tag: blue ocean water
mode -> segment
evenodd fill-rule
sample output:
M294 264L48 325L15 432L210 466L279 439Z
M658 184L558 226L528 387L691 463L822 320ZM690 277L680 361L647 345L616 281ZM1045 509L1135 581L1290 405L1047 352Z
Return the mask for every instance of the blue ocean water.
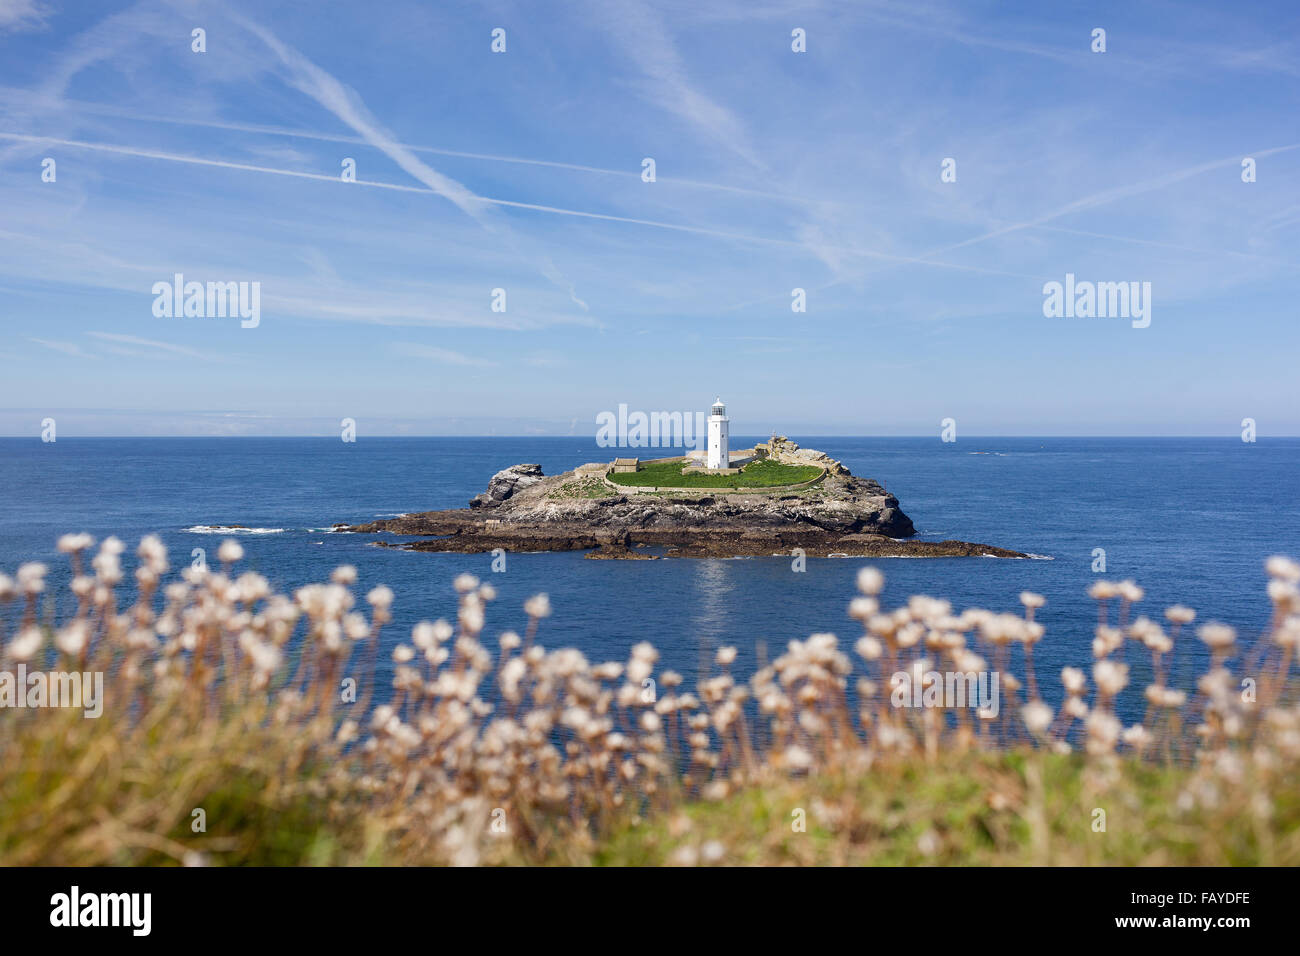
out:
M327 533L333 522L361 522L405 512L464 506L496 470L520 462L540 462L548 475L610 455L590 438L362 438L352 445L335 439L226 438L222 439L0 439L0 569L11 575L22 560L45 560L66 581L66 561L53 550L57 536L70 530L118 536L132 546L144 533L158 533L170 549L174 569L189 564L193 548L207 548L210 560L223 536L190 529L238 523L260 531L239 535L249 565L284 590L324 578L340 563L358 566L360 591L384 582L397 594L388 642L404 639L416 621L454 615L453 576L466 570L494 583L500 596L488 612L489 635L525 624L521 603L532 593L548 591L554 610L538 638L545 647L578 646L592 661L625 660L631 644L648 639L661 650L661 665L691 676L717 645L736 644L740 673L777 654L790 639L830 630L850 646L860 631L846 613L860 559L811 559L799 574L788 557L733 560L589 561L580 553L508 555L505 573L492 573L490 555L411 553L373 547L374 537ZM948 445L932 438L799 437L800 443L839 458L856 474L877 478L896 496L924 539L959 538L1030 552L1044 559L890 559L871 561L885 573L887 607L919 592L949 599L958 610L972 606L1019 611L1018 593L1028 588L1048 598L1039 616L1048 633L1036 653L1040 678L1051 688L1063 664L1087 665L1096 605L1084 593L1094 579L1094 549L1105 549L1106 578L1133 578L1147 590L1139 611L1156 618L1170 604L1183 602L1253 638L1269 619L1262 562L1273 553L1300 556L1300 439L1222 439L964 438ZM1173 675L1188 680L1202 657L1197 641L1184 640L1176 652ZM1136 679L1145 664L1131 647Z

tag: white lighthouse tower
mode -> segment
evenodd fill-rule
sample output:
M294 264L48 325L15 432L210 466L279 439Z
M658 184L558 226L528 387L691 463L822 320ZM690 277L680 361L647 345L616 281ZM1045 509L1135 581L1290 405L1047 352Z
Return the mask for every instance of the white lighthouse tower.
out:
M726 416L725 406L719 397L713 405L708 423L708 440L706 466L710 469L727 468L730 462L729 447L729 420Z

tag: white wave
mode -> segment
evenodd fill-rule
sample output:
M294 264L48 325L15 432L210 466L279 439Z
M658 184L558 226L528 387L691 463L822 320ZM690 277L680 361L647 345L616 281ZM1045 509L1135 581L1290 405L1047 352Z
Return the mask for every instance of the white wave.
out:
M196 525L182 530L187 533L204 534L253 535L284 533L288 529L282 528L254 528L238 526L210 525Z

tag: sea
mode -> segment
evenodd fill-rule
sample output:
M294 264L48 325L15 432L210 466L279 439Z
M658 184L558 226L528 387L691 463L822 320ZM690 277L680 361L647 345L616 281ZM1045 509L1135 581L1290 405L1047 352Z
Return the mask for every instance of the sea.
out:
M487 637L527 624L521 605L532 594L547 592L554 611L537 636L543 647L576 646L593 662L626 659L633 644L649 640L660 652L659 668L677 670L691 683L722 645L736 646L740 677L783 652L789 641L820 632L835 633L850 652L861 627L846 614L858 570L869 563L884 572L886 609L917 593L947 599L957 611L970 607L1019 612L1021 591L1039 592L1048 602L1037 614L1047 633L1034 654L1047 699L1058 699L1061 666L1088 666L1097 605L1085 593L1098 578L1135 580L1146 592L1135 612L1159 619L1176 602L1237 628L1245 648L1258 638L1270 619L1263 562L1272 554L1300 555L1300 439L1152 438L898 438L797 436L802 446L823 450L861 476L874 477L898 498L922 539L974 541L1028 553L1032 558L873 559L768 557L739 559L585 560L583 553L510 553L497 571L491 555L410 552L375 546L382 536L330 532L332 525L466 505L498 470L520 462L539 462L547 475L614 456L591 438L318 438L114 438L0 438L0 571L12 575L21 562L39 560L51 566L51 598L67 609L67 561L54 550L59 534L82 531L124 540L131 568L138 538L155 532L169 548L173 569L191 564L201 548L211 565L221 540L235 536L245 548L245 564L285 591L325 579L338 564L356 565L359 595L382 582L397 594L385 641L395 646L418 621L455 616L454 576L468 571L495 586L498 596L488 610ZM1174 652L1171 683L1189 686L1204 665L1205 651L1187 631ZM1144 649L1131 641L1126 649L1138 692L1147 666Z

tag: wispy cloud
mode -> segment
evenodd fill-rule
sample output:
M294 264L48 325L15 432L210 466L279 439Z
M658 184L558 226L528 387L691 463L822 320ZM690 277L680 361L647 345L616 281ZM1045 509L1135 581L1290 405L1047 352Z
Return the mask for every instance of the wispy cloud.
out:
M488 219L485 205L480 198L462 184L438 172L417 157L381 125L354 90L346 86L295 49L281 42L273 33L251 20L237 15L236 20L257 37L276 55L285 69L286 81L327 109L354 131L368 144L380 150L411 176L434 192L452 202L466 214L488 229L495 229L497 224Z
M467 355L453 350L415 343L399 343L394 347L402 354L428 361L447 365L481 367L489 367L497 365L495 361Z
M38 28L43 26L51 11L50 6L41 0L0 0L0 30L17 30Z
M512 415L519 406L562 424L629 391L673 407L718 377L735 406L763 421L857 407L868 379L883 423L984 415L992 429L1034 415L1077 421L1079 393L1097 394L1089 413L1128 429L1133 406L1170 421L1296 420L1285 362L1300 348L1291 294L1300 199L1300 154L1278 136L1291 112L1297 15L1277 0L1269 16L1220 9L1210 0L1158 0L1115 15L1105 57L1087 52L1089 21L1055 5L960 4L957 0L710 0L595 0L567 7L485 0L490 19L461 4L434 11L419 0L391 0L386 21L355 5L335 6L325 21L307 5L233 4L257 24L191 0L115 0L107 16L68 5L0 2L0 9L50 11L41 30L0 31L0 305L8 334L0 400L92 406L107 393L154 412L164 431L170 409L228 407L230 394L282 432L310 419L325 434L342 416L423 415L419 386L431 376L445 388L447 412ZM1069 270L1090 278L1152 281L1159 297L1151 333L1123 335L1099 322L1048 322L1041 314L1041 283ZM263 324L253 333L229 323L153 317L150 286L174 275L261 281ZM1216 388L1187 394L1188 359L1213 340ZM820 384L809 396L771 388L771 375ZM488 27L510 28L510 53L490 53ZM1247 154L1260 160L1258 182L1244 184L1235 168ZM491 367L515 370L489 391L476 384ZM208 53L190 52L189 29L208 27ZM341 157L356 157L363 180L341 182ZM957 156L960 181L940 183L939 162ZM808 27L808 53L789 50L789 30ZM659 159L656 183L639 181L644 155ZM40 180L42 157L58 159L58 183ZM791 313L792 288L807 291L808 313ZM508 288L509 312L491 311L495 288ZM1225 313L1240 316L1228 338L1218 335Z
M525 357L523 361L525 365L537 368L558 368L570 364L569 358L564 355L549 351L533 353Z
M715 144L741 157L755 169L766 170L767 164L749 142L749 136L741 120L731 111L691 83L687 68L662 17L641 0L595 0L589 6L625 54L642 72L644 80L640 87L643 99L650 105L667 110L685 121Z
M1240 166L1241 154L1196 164L1127 185L1115 187L1093 193L1032 218L1000 227L977 236L938 248L931 254L939 255L1019 231L1043 225L1063 217L1161 189L1215 170ZM1271 156L1300 149L1300 142L1251 152L1247 154L1260 158Z
M87 352L74 342L47 339L31 336L27 336L28 340L47 348L73 357L91 359L97 359L100 357Z
M649 227L739 242L764 244L804 250L824 261L835 262L844 257L858 257L986 274L1015 275L1019 273L935 260L930 253L919 256L897 255L864 248L839 246L816 239L783 239L655 220L570 209L542 204L475 196L477 203L566 216ZM244 171L324 182L347 188L358 186L413 193L442 195L437 189L360 179L345 184L338 176L277 168L131 147L14 133L0 132L0 139L40 142L149 159ZM560 286L573 297L573 286L561 281ZM982 239L978 238L948 247L954 249ZM1037 223L1025 223L1002 231L1024 228Z
M557 295L518 284L511 286L527 304L500 314L489 309L489 288L405 280L399 283L342 280L321 265L319 256L309 256L312 274L305 276L260 267L250 277L263 282L263 310L266 315L387 326L423 326L485 328L520 331L563 325L600 329L602 322L591 315L559 309ZM151 319L151 286L157 279L170 279L176 268L161 251L142 257L123 249L116 221L102 223L82 217L76 238L49 237L34 231L0 230L0 272L44 282L69 283L81 289L102 290L136 296L136 316ZM227 275L233 270L222 262L205 258L184 269L188 274Z
M223 121L197 117L155 114L125 109L120 106L59 98L48 97L44 100L50 108L91 115L120 118L136 122L214 129L319 142L361 145L373 145L363 137L261 124ZM627 180L640 180L641 170L611 168L564 161L462 150L403 142L399 146L411 152L481 161L587 173ZM658 184L765 198L781 202L810 205L822 204L826 200L776 191L662 174L656 180ZM0 97L9 102L35 103L41 100L30 91L12 88L0 88ZM268 149L265 154L287 156Z
M380 150L408 174L437 194L447 199L489 231L499 235L514 248L521 249L522 243L506 223L499 221L490 214L491 205L462 184L439 172L421 160L382 125L366 106L357 92L344 84L295 49L282 42L269 30L242 16L234 15L235 19L273 51L285 68L287 81L331 112L373 147ZM549 257L543 256L538 266L546 278L567 292L574 303L586 311L588 305L577 296L573 284L555 266Z
M136 336L98 331L89 331L87 335L108 342L132 346L163 353L190 358L207 360L213 357L192 348L171 343L142 338Z

